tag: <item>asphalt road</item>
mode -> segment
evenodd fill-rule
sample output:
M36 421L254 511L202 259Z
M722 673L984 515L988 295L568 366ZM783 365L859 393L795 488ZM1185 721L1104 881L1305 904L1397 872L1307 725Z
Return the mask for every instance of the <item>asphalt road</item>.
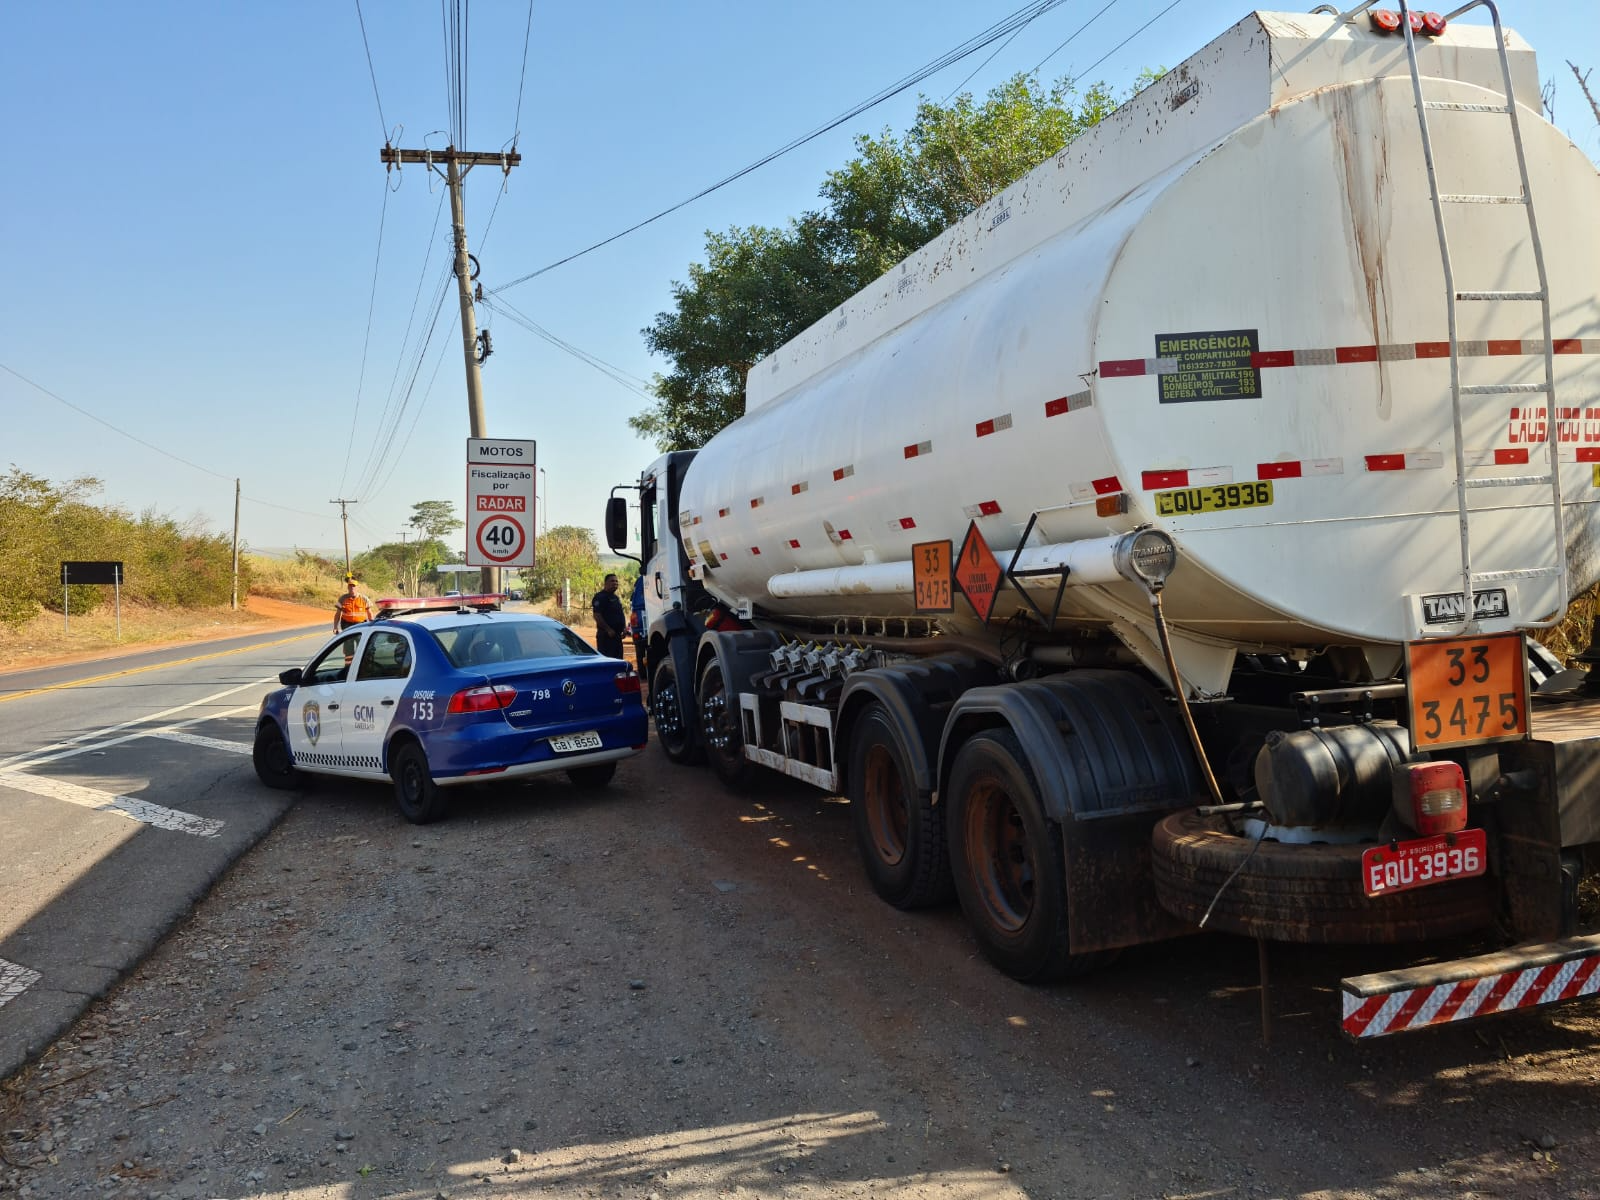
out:
M280 669L303 660L327 630L278 632L0 676L0 931L0 1079L36 1054L145 955L233 862L281 818L291 799L258 785L249 762L254 712Z

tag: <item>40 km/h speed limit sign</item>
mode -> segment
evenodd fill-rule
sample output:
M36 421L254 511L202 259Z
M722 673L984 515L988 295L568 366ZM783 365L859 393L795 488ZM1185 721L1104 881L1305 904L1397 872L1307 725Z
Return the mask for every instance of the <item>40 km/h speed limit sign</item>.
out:
M533 530L535 517L536 443L531 440L468 438L467 453L467 565L475 566L527 568L535 565Z

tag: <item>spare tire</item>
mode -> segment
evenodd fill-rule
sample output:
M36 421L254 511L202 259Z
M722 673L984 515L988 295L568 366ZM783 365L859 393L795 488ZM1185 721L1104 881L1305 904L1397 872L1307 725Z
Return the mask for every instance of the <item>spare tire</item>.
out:
M1494 920L1497 895L1494 880L1486 875L1374 898L1364 894L1361 876L1362 845L1292 844L1232 834L1223 816L1207 817L1190 810L1173 814L1156 826L1152 843L1152 868L1158 900L1167 911L1197 925L1210 907L1209 929L1288 942L1370 944L1403 942L1460 934L1483 928Z

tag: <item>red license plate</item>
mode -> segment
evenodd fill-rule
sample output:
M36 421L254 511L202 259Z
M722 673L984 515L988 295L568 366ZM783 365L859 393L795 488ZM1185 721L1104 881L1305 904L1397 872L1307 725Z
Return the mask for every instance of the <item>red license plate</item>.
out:
M1486 863L1486 832L1481 829L1468 829L1454 834L1445 834L1366 849L1362 858L1362 877L1365 892L1370 898L1456 879L1484 875Z

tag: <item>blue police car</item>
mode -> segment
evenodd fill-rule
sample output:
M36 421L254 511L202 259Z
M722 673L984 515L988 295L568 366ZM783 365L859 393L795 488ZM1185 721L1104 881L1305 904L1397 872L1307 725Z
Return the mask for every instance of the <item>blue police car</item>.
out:
M280 673L281 687L262 700L252 759L261 782L276 788L294 787L303 773L392 781L400 813L415 824L435 821L445 812L445 793L454 786L564 772L578 788L598 789L610 782L618 761L644 749L647 725L638 676L626 662L601 656L564 624L539 615L499 612L497 595L377 603L377 618L337 634L306 665Z

